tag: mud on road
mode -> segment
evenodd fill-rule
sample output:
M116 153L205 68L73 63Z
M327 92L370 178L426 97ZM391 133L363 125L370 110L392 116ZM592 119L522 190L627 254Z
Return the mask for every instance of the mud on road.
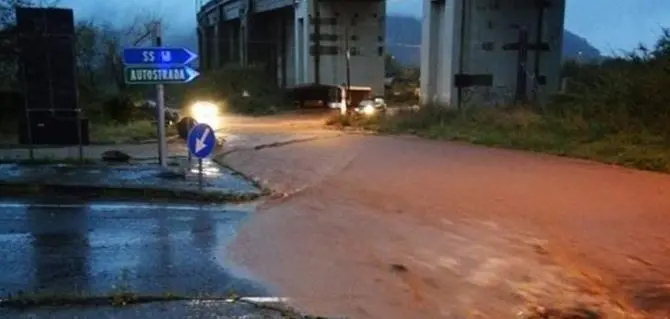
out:
M345 136L273 148L229 154L224 161L276 190L282 196L267 203L233 242L233 258L276 286L283 295L295 297L298 305L313 313L348 315L354 318L519 318L529 314L535 305L566 310L599 310L605 318L633 318L634 308L647 312L650 318L662 318L670 309L662 288L668 278L663 269L670 269L670 257L663 251L667 237L662 232L670 227L663 215L670 210L670 199L665 195L670 186L669 176L547 156L411 138L363 136Z

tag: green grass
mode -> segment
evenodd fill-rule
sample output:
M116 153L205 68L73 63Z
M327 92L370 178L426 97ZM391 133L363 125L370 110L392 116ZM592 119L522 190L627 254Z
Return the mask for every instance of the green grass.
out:
M126 124L94 122L90 124L90 141L94 144L113 144L136 143L157 138L157 127L153 122L146 120L138 120ZM17 133L14 124L4 124L4 129L0 130L0 144L5 143L17 143ZM173 136L177 134L175 126L166 127L166 136Z
M153 122L146 120L142 120L140 121L134 121L127 124L103 123L91 123L90 130L90 138L92 143L118 144L129 143L135 143L157 138L157 127ZM166 135L171 136L176 134L176 130L174 126L166 127Z
M663 137L641 130L618 131L610 132L578 118L543 115L524 108L510 109L471 109L463 112L432 106L426 106L415 112L406 111L393 116L380 117L367 119L339 117L328 120L330 124L345 127L358 127L389 134L401 134L408 133L431 139L463 141L486 146L525 150L591 160L645 170L670 172L670 141Z

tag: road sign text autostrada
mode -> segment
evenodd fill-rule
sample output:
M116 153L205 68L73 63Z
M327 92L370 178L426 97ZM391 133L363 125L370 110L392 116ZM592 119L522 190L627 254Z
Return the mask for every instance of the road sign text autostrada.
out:
M125 79L128 84L136 84L147 83L151 84L160 83L186 83L191 81L198 76L198 72L188 67L170 67L166 68L144 67L129 67L125 69Z

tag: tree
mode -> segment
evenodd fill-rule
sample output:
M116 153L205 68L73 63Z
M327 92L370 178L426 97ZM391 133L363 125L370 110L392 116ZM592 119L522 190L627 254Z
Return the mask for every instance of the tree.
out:
M75 30L75 49L77 68L77 74L80 96L86 99L97 95L99 72L102 57L100 56L101 50L99 49L100 33L99 27L95 25L92 21L84 21L77 24Z
M56 0L0 0L0 89L15 89L17 85L16 72L17 74L17 44L15 38L15 21L16 23L15 10L16 7L51 7L58 3Z
M386 53L385 58L385 72L386 76L395 76L401 71L402 67L398 61L391 55Z

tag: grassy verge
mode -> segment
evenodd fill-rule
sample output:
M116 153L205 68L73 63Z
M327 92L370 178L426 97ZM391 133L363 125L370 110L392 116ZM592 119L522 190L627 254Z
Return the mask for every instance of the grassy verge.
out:
M136 143L157 138L157 130L156 126L153 122L146 120L138 120L127 124L109 123L90 123L90 141L94 144L113 144ZM14 129L15 125L4 124L4 129L0 130L0 144L14 144L18 142L17 131ZM173 136L177 134L175 126L166 127L166 136Z
M373 118L350 118L341 117L329 120L330 124L346 127L358 127L389 134L408 133L431 139L456 140L489 146L534 151L564 156L586 159L640 169L666 172L670 172L670 141L665 137L642 130L615 131L607 130L594 123L589 123L577 117L545 115L524 108L510 109L492 108L467 110L463 112L432 106L426 106L417 111L404 111L392 116L381 116Z
M90 129L90 138L92 143L118 144L127 143L135 143L157 138L157 127L153 122L146 120L142 120L140 121L134 121L127 124L101 123L92 123ZM176 130L174 126L166 127L166 135L171 136L176 135Z

